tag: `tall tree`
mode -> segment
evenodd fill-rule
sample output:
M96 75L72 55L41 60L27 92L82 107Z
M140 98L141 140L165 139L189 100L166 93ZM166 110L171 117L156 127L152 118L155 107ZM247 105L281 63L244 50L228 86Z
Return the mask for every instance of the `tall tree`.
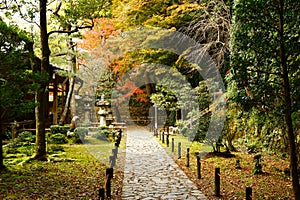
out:
M251 112L255 109L260 111L264 115L272 115L276 119L285 123L280 127L288 138L289 153L291 173L295 199L300 199L300 194L299 181L297 169L297 153L296 148L295 133L293 129L292 114L299 110L299 86L293 83L299 83L299 64L300 66L299 53L300 45L298 41L300 40L299 31L296 27L299 26L299 20L296 13L300 13L300 2L295 0L279 0L275 1L269 0L257 0L253 1L237 0L235 2L233 14L233 25L231 49L231 56L232 60L231 65L231 83L239 90L232 96L234 101L243 106L244 110Z
M94 19L101 17L110 17L110 1L104 0L83 0L79 1L69 0L64 2L58 1L57 5L53 12L53 16L52 21L60 29L52 31L48 34L58 33L59 34L63 33L67 35L66 40L66 46L67 48L65 52L58 52L59 56L65 55L67 59L67 65L70 76L69 80L70 86L67 96L66 103L59 123L63 124L68 113L72 100L74 101L74 96L73 92L75 81L76 67L78 64L76 60L76 53L75 48L77 44L72 38L77 37L73 34L78 34L79 31L83 29L92 29L95 24ZM75 112L75 108L74 105L72 111Z
M7 26L6 23L0 20L0 58L1 62L0 69L0 123L8 122L27 113L33 112L35 104L33 100L24 98L26 94L33 94L39 86L38 82L34 83L36 81L41 78L38 74L33 73L34 60L33 49L32 47L33 43L24 32L20 31L16 26ZM2 142L3 134L1 128L0 133L0 169L3 168Z
M41 35L42 55L43 60L45 59L44 63L46 67L48 66L50 53L48 40L51 34L68 34L68 36L79 31L81 29L88 28L92 28L94 25L94 19L103 15L106 15L108 11L109 2L100 0L85 0L77 1L71 0L65 1L66 5L62 5L62 1L57 0L57 7L53 10L54 17L55 16L58 23L59 27L58 29L54 29L48 32L47 29L47 11L45 14L43 9L47 9L46 2L40 2L40 31ZM69 57L70 69L73 74L76 67L76 62L73 43L69 37L67 45L70 49L70 53L65 54ZM38 146L41 146L41 149L44 149L45 145L45 130L41 133L40 141L37 134L37 155L39 155L39 150ZM66 109L68 109L70 105L70 99L72 95L75 78L73 76L71 79L71 87L70 92L68 96ZM68 110L64 110L63 115L65 116ZM45 155L44 150L41 150L41 154ZM52 73L49 67L48 69L50 73L50 78ZM44 101L44 98L49 99L45 96L40 100ZM41 69L43 72L43 61L42 63ZM42 111L44 116L47 114ZM60 121L64 121L63 117ZM60 12L62 8L62 14Z
M41 86L40 90L36 93L35 97L35 101L39 104L35 109L36 125L36 150L34 158L38 160L47 160L46 147L45 133L46 123L46 117L48 114L47 107L48 99L48 95L47 90L48 82L52 76L52 72L49 61L50 52L48 40L47 21L47 0L40 0L39 8L40 18L40 32L41 52L42 50L41 59L41 64L36 70L41 72L45 76L46 80Z
M22 2L14 1L7 7L14 12L17 12L20 17L27 22L38 24L40 35L40 47L41 65L34 69L42 74L45 80L36 95L36 102L39 104L35 111L36 117L36 151L35 158L41 160L45 160L47 156L46 155L45 130L46 117L48 116L47 106L48 98L47 88L49 82L52 77L53 70L50 66L50 58L51 52L49 46L49 39L51 35L58 34L65 34L70 35L77 32L83 28L92 28L94 24L93 19L103 15L108 15L107 7L110 5L109 1L95 0L83 0L77 1L73 0L61 1L59 0L48 3L48 0L43 0L39 1L39 6L35 5L35 1L27 0ZM34 22L36 13L39 13L39 23ZM10 12L6 12L8 16L12 14ZM73 47L73 46L70 42L70 46ZM70 56L71 54L65 53ZM53 3L57 3L54 6ZM66 5L62 5L63 2ZM72 52L71 48L70 52Z

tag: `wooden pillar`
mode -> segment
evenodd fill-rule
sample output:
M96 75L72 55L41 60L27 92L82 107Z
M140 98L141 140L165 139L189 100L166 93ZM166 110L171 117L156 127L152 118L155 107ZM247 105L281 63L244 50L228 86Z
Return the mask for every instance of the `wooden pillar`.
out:
M172 152L174 152L175 142L174 143L174 138L172 138L172 145L171 149L172 147Z
M58 84L57 75L55 74L54 82L53 87L53 124L57 124L58 122L58 114L57 110L58 104Z
M186 166L189 167L190 165L190 148L187 148L186 159Z
M216 196L220 196L220 168L215 168L215 194Z
M178 159L182 158L181 157L181 142L179 142L178 145Z
M252 200L252 188L250 187L246 187L246 200Z
M106 185L105 183L106 187L105 185L106 192L106 196L107 198L111 198L111 180L113 177L113 168L107 168L106 171Z
M197 178L200 179L201 177L201 165L200 158L200 154L197 154Z

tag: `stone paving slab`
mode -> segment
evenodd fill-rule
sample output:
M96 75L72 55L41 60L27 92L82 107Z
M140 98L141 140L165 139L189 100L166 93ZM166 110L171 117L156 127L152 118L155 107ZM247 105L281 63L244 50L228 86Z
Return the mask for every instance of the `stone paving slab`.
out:
M143 199L144 200L158 200L156 199L165 200L169 199L176 200L187 199L192 200L196 199L205 200L207 199L197 188L193 182L189 180L182 170L177 165L153 136L150 132L143 128L131 128L127 130L126 153L126 161L124 169L124 175L122 199L135 200Z

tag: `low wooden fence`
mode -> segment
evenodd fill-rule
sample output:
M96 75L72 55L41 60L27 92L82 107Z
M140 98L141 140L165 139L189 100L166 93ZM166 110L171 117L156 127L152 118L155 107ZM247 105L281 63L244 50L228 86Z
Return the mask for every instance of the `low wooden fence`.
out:
M154 133L154 136L159 137L159 140L164 144L166 144L166 147L169 147L169 137L170 135L167 129L161 129L161 131L154 130L156 129L152 127L150 127L150 131ZM221 197L221 175L220 168L215 168L214 177L214 195L218 197ZM198 180L202 178L201 173L201 162L200 153L196 153L196 163L197 168L196 170ZM246 187L245 192L245 199L248 200L252 200L252 187ZM182 157L182 147L181 142L177 142L177 159L181 159ZM190 167L190 148L187 148L186 151L186 157L185 155L186 163L186 167ZM175 140L176 139L172 138L171 147L171 152L175 154Z
M112 154L113 155L109 156L109 165L110 167L106 169L105 184L104 182L103 187L99 188L98 197L99 200L110 199L112 198L111 187L111 182L113 178L114 172L114 167L116 166L116 162L118 153L118 149L122 138L122 130L119 130L118 135L117 133L115 143L115 147L116 148L112 149Z

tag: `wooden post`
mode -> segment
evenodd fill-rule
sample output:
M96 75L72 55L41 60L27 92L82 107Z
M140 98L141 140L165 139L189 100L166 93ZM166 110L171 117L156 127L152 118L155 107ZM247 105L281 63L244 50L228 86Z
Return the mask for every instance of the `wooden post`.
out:
M162 143L165 143L164 132L162 132Z
M104 188L100 188L99 191L99 195L98 193L99 198L97 199L101 200L104 200L105 198L105 192Z
M250 187L246 187L246 200L252 200L252 188Z
M106 171L106 182L105 186L106 192L106 196L107 198L111 198L111 180L113 177L113 168L107 168Z
M53 117L52 122L53 124L57 124L58 122L58 110L57 112L58 104L58 75L56 74L54 74L55 78L54 76L53 92L53 106L52 111Z
M197 156L197 178L200 179L201 177L201 165L200 158L200 154L197 154L196 158Z
M187 160L185 161L187 161L186 166L189 167L190 165L190 148L187 148L187 152L186 157Z
M121 132L121 130L117 136L117 139L115 145L117 147L119 147L121 140L122 135L121 136L122 133Z
M112 153L115 159L116 157L117 159L118 148L116 147L117 148L112 149Z
M178 159L182 158L181 157L181 142L179 142L178 145Z
M116 162L115 156L114 155L109 157L110 163L110 167L113 168L115 166Z
M215 194L216 196L220 196L220 168L215 168Z
M166 140L167 147L169 147L169 133L167 133Z
M161 142L162 139L161 132L159 130L159 139Z
M174 152L175 144L174 145L175 141L174 143L174 138L172 138L172 152Z

